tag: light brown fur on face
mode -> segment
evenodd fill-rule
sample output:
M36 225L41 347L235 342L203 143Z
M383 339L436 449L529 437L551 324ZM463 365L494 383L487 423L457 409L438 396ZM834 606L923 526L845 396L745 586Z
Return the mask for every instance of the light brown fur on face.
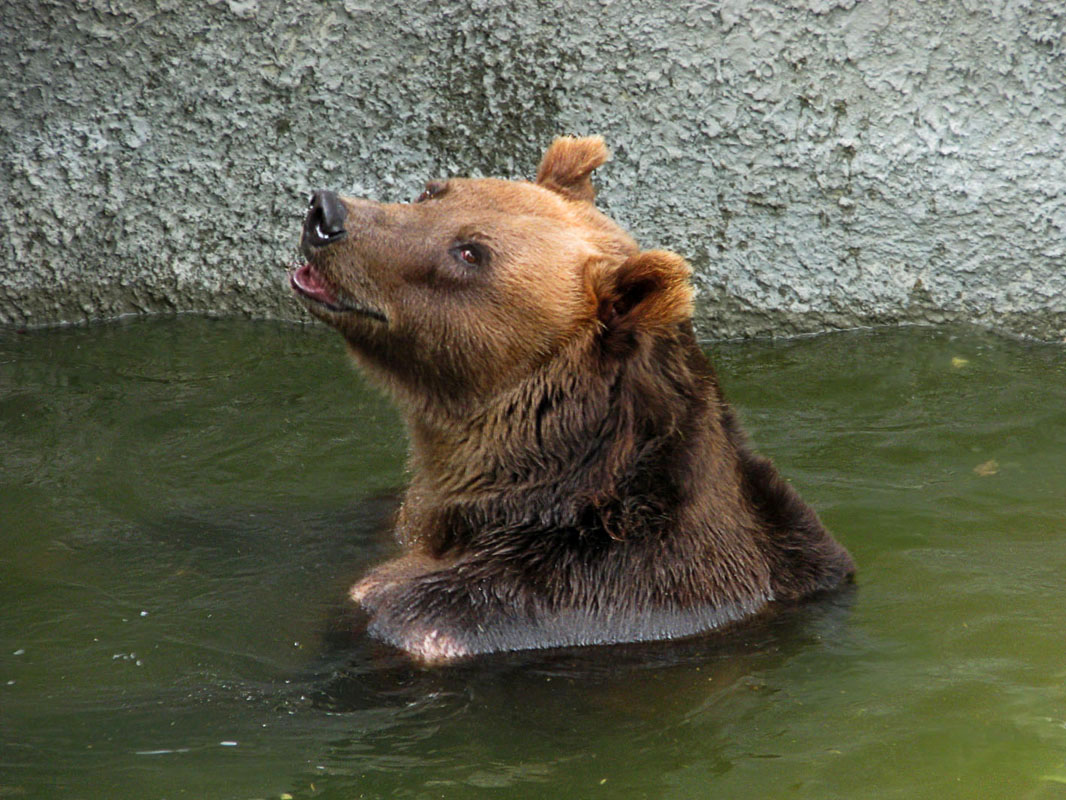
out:
M781 602L794 602L845 582L854 569L849 557L767 461L752 455L692 334L691 270L680 256L664 251L642 251L630 236L595 208L590 174L608 155L601 138L557 138L542 159L535 182L461 178L432 182L413 204L383 204L324 193L314 195L301 242L309 263L293 274L293 287L312 313L340 331L357 361L391 390L404 412L412 440L411 481L396 529L409 554L374 571L353 588L352 596L369 614L371 632L429 662L493 650L668 638L720 627Z
M427 393L454 392L466 403L471 394L483 395L517 371L526 371L547 357L579 329L596 325L595 298L589 294L591 284L600 279L596 272L638 250L629 236L590 205L570 202L537 184L486 179L455 179L432 185L433 194L414 204L379 204L345 199L352 233L342 242L316 254L315 265L325 279L344 295L382 314L388 323L360 315L341 316L312 305L311 311L342 330L357 357L373 371L380 371L379 356L388 346L385 340L408 342L409 373L402 379L388 366L386 380L401 397L421 405ZM467 242L482 249L488 264L475 269L456 258L454 248Z

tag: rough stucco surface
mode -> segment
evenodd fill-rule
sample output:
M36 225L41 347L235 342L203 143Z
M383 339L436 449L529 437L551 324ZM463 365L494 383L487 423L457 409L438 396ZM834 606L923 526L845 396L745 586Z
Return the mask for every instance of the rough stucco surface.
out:
M529 177L544 146L559 132L602 133L616 156L600 175L601 204L647 246L676 249L697 267L703 335L781 334L882 322L966 320L1049 339L1066 339L1066 3L1059 0L734 0L648 4L639 0L548 3L447 0L433 3L102 0L15 2L0 5L0 232L0 322L19 325L80 320L137 311L216 310L298 318L284 281L308 189L321 186L380 199L410 199L426 178L455 173Z

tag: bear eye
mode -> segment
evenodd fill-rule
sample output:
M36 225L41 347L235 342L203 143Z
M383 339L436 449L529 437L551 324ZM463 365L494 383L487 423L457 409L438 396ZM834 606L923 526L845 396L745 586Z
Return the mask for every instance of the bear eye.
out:
M483 266L487 260L487 254L484 248L480 245L476 243L463 243L456 245L453 249L453 253L457 259L470 266Z

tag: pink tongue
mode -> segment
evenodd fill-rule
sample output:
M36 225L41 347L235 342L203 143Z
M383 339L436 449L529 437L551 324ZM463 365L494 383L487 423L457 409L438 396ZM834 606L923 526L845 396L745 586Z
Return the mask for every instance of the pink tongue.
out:
M291 280L295 288L311 298L327 304L336 305L338 301L330 286L311 264L305 264L293 273Z

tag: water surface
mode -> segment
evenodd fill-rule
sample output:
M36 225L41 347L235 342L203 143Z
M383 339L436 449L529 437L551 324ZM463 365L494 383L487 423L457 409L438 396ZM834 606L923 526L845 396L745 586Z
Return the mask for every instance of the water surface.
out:
M143 798L471 798L484 797L769 798L1066 798L1066 348L1010 341L968 329L859 331L787 342L711 343L709 352L759 451L772 457L855 556L860 568L857 590L733 634L678 643L507 655L436 670L414 668L387 648L345 634L343 591L363 570L393 553L386 526L405 472L403 428L388 401L347 365L339 337L323 328L181 317L0 335L0 797Z

